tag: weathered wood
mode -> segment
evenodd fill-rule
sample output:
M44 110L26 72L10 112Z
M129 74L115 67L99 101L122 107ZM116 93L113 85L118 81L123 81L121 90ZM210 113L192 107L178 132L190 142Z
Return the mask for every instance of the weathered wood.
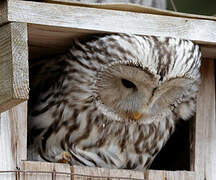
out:
M202 56L206 58L210 58L211 60L215 60L212 58L216 58L216 46L206 45L201 45L200 48L201 48Z
M93 4L94 2L94 5L101 4L99 5L104 4L109 5L114 3L117 4L132 4L140 5L148 7L152 7L162 9L166 9L166 0L143 0L139 1L127 0L101 0L100 2L97 0L44 0L42 1L49 2L50 2L62 4L70 4L68 5L75 3L84 3Z
M154 0L152 1L154 2L150 3L152 0L147 0L148 2L148 6L152 6L151 7L147 7L141 6L137 4L129 4L123 0L121 0L125 2L119 3L117 2L119 1L112 0L115 2L111 3L91 3L91 2L87 0L85 2L81 2L84 0L77 0L77 2L76 2L69 0L42 0L49 3L60 4L76 6L80 6L87 7L96 8L113 10L124 11L134 12L143 13L154 14L168 16L183 17L197 19L216 20L216 18L213 16L209 16L193 14L184 13L167 10L162 10L165 9L166 3L164 0ZM158 7L156 2L155 1L162 3L164 5L162 5ZM94 0L96 1L98 0Z
M136 179L143 180L141 179L150 180L166 180L164 179L171 180L195 180L196 177L194 172L186 171L165 171L151 170L147 170L143 172L139 171L123 170L114 169L96 168L84 167L76 166L72 166L71 169L72 175L73 173L72 178L74 180L87 180L89 176L92 180L103 180L109 178L109 180L130 179Z
M67 164L52 163L40 162L27 161L23 161L22 169L26 173L21 173L21 180L48 180L54 177L54 174L51 172L56 172L55 176L56 180L90 180L88 179L95 180L103 180L107 179L112 180L134 180L144 180L142 179L149 180L166 180L164 179L171 180L196 180L195 173L188 171L167 171L149 170L143 171L145 172L140 171L124 170L114 169L96 168L76 166L71 167ZM27 171L32 171L28 173Z
M80 29L66 28L58 27L46 26L42 25L28 24L28 35L29 39L28 43L29 47L29 53L30 59L40 58L41 57L53 54L57 54L63 52L68 48L71 47L72 40L78 38L98 33L98 31L92 31Z
M30 59L34 58L33 59L54 54L56 54L64 52L67 48L71 47L71 44L72 40L81 37L87 36L92 34L101 33L108 33L106 32L96 31L92 30L78 29L71 28L57 27L41 25L29 24L28 27L29 46L30 54ZM201 45L200 44L203 57L216 57L216 46L210 45Z
M21 160L26 160L27 156L27 106L27 102L23 102L25 103L20 104L9 110L0 114L1 117L0 122L0 171L6 171L17 170L16 166L17 167L20 167ZM1 174L0 172L0 179L3 180L13 180L17 179L14 177L16 177L14 173L7 173Z
M108 4L114 3L117 4L117 3L120 4L124 3L125 4L129 4L127 3L133 4L131 3L135 4L149 7L159 8L162 9L166 9L166 0L144 0L140 1L124 0L102 0L98 3ZM92 3L90 4L94 3L95 4L99 2L97 1L99 0L74 0L76 1L72 0L44 0L42 1L49 2L60 3L64 4L68 3L69 4L76 2L81 3Z
M22 170L27 171L32 171L35 173L22 173L21 176L21 180L55 180L71 180L71 176L70 175L71 171L70 170L70 166L67 164L53 163L39 162L27 161L23 161L22 164ZM47 171L47 173L37 172L38 171ZM70 173L68 174L59 174L59 172L62 173Z
M86 180L90 178L93 180L104 180L108 178L110 179L108 180L117 180L127 178L136 179L140 179L140 180L144 178L144 176L143 172L137 171L122 170L114 169L96 168L84 167L76 166L72 166L71 168L72 176L72 180Z
M214 61L207 60L202 62L201 72L202 82L200 88L199 94L197 100L197 104L196 121L195 126L196 130L195 143L195 161L194 168L195 166L195 171L198 175L196 179L199 180L215 180L216 178L216 134L215 111L215 82L214 65Z
M5 25L0 28L0 88L0 112L7 110L20 103L28 99L29 86L28 67L28 56L27 33L27 27L25 23L11 23Z
M148 170L143 174L145 174L144 177L145 180L196 180L195 172L185 171L162 171L152 170Z
M194 19L187 17L179 17L130 12L122 11L93 8L74 6L45 3L21 1L9 1L8 8L8 21L23 22L30 24L52 26L48 29L52 32L59 31L58 36L68 37L68 40L74 36L69 33L72 29L81 30L80 36L84 34L82 32L88 33L97 32L105 32L109 33L113 32L132 33L146 35L176 37L191 40L199 44L204 46L203 57L209 57L208 48L210 48L211 54L212 57L216 57L216 52L211 50L212 48L216 47L216 35L215 31L216 27L216 21L213 20L215 18L208 18L212 20ZM46 44L49 43L53 46L52 42L55 37L50 34L47 38ZM45 37L46 32L40 36L41 38ZM68 43L66 41L63 47L65 47ZM43 48L43 42L39 47ZM139 10L142 7L138 7Z

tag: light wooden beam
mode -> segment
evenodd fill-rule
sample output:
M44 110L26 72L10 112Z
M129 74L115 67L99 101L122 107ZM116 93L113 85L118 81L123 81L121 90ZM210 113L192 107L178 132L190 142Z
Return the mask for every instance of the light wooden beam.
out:
M203 62L201 68L201 75L202 81L199 92L197 100L197 109L196 116L195 131L196 129L195 138L195 154L194 165L195 171L198 175L197 180L215 180L216 178L216 130L215 107L215 82L214 61L207 60Z
M0 171L12 171L16 170L21 167L21 160L26 160L27 158L27 101L16 106L9 110L2 113L0 113ZM0 179L3 180L18 180L15 175L14 173L0 173Z
M69 164L50 163L44 162L23 161L21 169L24 171L32 171L36 173L23 173L19 176L21 177L20 180L59 180L72 180L70 174L71 172ZM68 174L55 174L55 172L66 173L70 173ZM40 173L40 171L46 171L49 173Z
M28 99L29 88L28 65L28 56L27 33L27 27L25 23L11 23L5 25L0 28L0 88L0 112L7 110L20 103Z
M50 163L44 162L22 161L22 171L34 171L31 173L22 173L23 180L36 180L40 179L47 180L52 178L53 176L52 172L56 172L55 178L61 180L85 180L89 179L94 180L103 180L107 179L112 180L120 180L118 179L124 180L128 179L135 180L167 180L196 180L195 172L185 171L171 171L147 170L143 172L141 171L123 170L117 169L95 168L83 166L71 166L71 168L68 164ZM43 174L36 171L46 171L49 173Z
M175 37L192 40L200 45L201 47L204 46L203 57L209 57L209 53L208 49L210 49L211 57L216 57L216 51L214 50L216 46L216 22L212 19L195 19L187 17L178 17L162 15L139 13L104 9L84 7L64 5L47 3L33 2L25 1L19 0L21 1L9 1L7 8L7 22L22 22L35 25L43 25L47 27L50 26L49 30L51 35L52 34L60 29L62 34L57 33L58 37L65 36L72 38L74 34L70 34L72 29L86 33L90 33L94 32L98 33L103 32L110 33L114 32L123 33L131 33L143 35L149 35L162 36ZM49 35L47 41L48 42L41 42L40 47L43 47L43 43L49 43L56 37ZM67 43L62 45L65 49ZM45 37L45 34L41 34L41 37Z
M109 177L110 180L119 180L119 179L123 180L127 178L131 179L144 180L196 180L195 172L189 171L172 171L152 170L145 170L144 172L140 171L125 170L115 169L95 168L86 167L72 166L70 171L74 174L78 174L73 176L74 180L86 180L88 176L95 176L95 178L90 178L93 180L103 180L107 179L104 177ZM84 177L80 176L82 175L86 175Z
M196 173L191 171L161 171L163 170L158 171L152 170L147 170L145 175L145 179L143 180L197 180L196 177Z

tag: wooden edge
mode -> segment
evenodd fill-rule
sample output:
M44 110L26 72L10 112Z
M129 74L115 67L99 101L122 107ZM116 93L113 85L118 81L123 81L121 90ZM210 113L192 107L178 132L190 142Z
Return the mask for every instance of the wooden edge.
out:
M72 39L74 39L99 33L105 33L104 31L93 31L85 29L77 29L71 28L61 27L42 25L32 24L28 24L28 37L29 37L28 41L30 49L30 59L36 59L45 56L45 57L51 55L55 52L56 53L61 53L65 51L67 49L71 47L71 43ZM199 43L202 54L203 57L207 57L216 58L216 45L206 45L200 44Z
M212 60L216 59L216 44L215 46L207 45L200 45L200 48L202 53L202 57L204 57L206 59L207 58L211 60Z
M135 179L139 180L144 179L144 173L140 171L124 170L115 169L97 168L82 166L84 167L76 166L72 166L71 169L71 171L73 175L73 180L76 180L80 178L86 179L89 178L100 180L108 179L109 178L110 180L115 179L123 179L121 180L127 179L131 179L131 180Z
M207 59L202 63L201 70L201 83L199 93L197 99L196 124L195 122L195 156L194 163L195 161L194 167L197 174L197 180L204 180L202 179L211 180L216 180L216 163L215 165L216 159L216 135L215 112L215 80L214 61Z
M153 170L145 170L144 172L140 171L126 170L112 169L98 168L84 167L76 166L72 166L71 169L72 173L74 174L73 179L74 180L85 178L90 178L100 180L108 179L113 180L117 180L119 179L124 180L128 179L133 180L163 180L167 179L172 180L196 180L195 177L195 173L191 171L173 171Z
M29 89L29 79L28 60L28 45L27 28L27 24L23 23L11 23L11 38L13 65L13 98L20 99L28 99Z
M215 31L216 27L216 21L210 20L193 19L189 18L158 15L112 10L94 8L62 5L49 3L44 3L25 1L9 1L8 10L8 20L10 21L21 22L59 27L65 27L77 29L82 29L94 31L109 32L130 33L146 35L163 36L172 37L176 37L184 39L188 39L197 42L198 44L211 45L216 45L216 35ZM203 29L199 31L196 29Z
M11 138L13 145L14 148L13 148L16 152L13 154L16 160L16 167L21 167L21 161L23 160L27 160L27 101L26 101L14 107L8 111L10 120L11 128L12 126L11 132L12 132L11 134L12 138Z
M31 161L23 161L21 170L25 171L25 173L21 173L21 180L39 180L37 179L44 180L48 180L52 179L61 180L71 180L71 176L70 174L71 172L70 167L68 164L52 163L43 162ZM29 171L31 172L28 172Z
M93 32L98 33L131 33L143 35L148 35L172 37L176 37L191 40L200 45L203 57L216 58L216 35L215 31L216 27L216 21L211 20L195 19L187 17L176 17L152 14L138 13L133 12L103 9L88 7L74 6L46 3L23 1L13 1L9 0L7 9L5 7L6 1L1 2L1 5L5 8L0 8L0 13L2 10L7 17L3 16L4 21L0 19L0 23L11 22L23 22L31 25L51 27L49 31L54 31L62 28L67 31L61 32L67 34L69 30L67 29L72 29L76 31L85 32L89 34ZM46 37L41 33L41 38ZM58 37L62 37L60 33ZM197 29L202 29L198 31Z
M151 170L147 170L145 174L145 178L143 179L148 180L197 180L196 177L196 176L195 172L191 171L165 171L159 170L161 171L157 170L159 171Z
M27 158L27 102L18 105L9 110L2 113L0 113L1 118L0 121L0 171L12 171L17 170L17 167L20 167L21 160L26 160ZM15 180L16 178L15 173L0 173L0 179L3 180Z
M46 2L50 3L67 5L76 6L88 7L95 8L105 9L122 11L135 12L140 13L144 13L160 15L169 16L179 17L183 17L197 19L212 20L216 21L216 17L212 16L208 16L202 15L193 14L178 12L167 10L160 9L153 7L147 7L143 5L127 3L103 3L92 3L84 2L86 3L80 2L78 1L74 2L70 0L43 0Z
M41 178L44 180L52 179L54 171L57 179L66 180L84 180L88 179L95 180L103 180L107 179L112 180L145 180L167 179L172 180L195 180L195 172L185 171L171 171L147 170L143 172L142 171L124 170L115 169L97 168L82 166L71 166L71 168L68 164L52 163L43 162L29 161L22 161L22 171L33 171L31 172L22 173L22 180L36 180L37 178ZM48 173L42 173L41 171L46 172Z
M10 23L5 25L0 28L0 88L0 112L7 110L20 103L28 99L29 87L28 61L28 56L27 33L27 25L24 23Z

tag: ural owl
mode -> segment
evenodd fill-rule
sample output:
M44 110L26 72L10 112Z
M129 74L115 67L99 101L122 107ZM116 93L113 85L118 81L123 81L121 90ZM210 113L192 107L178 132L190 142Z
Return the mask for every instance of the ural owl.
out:
M72 43L72 47L63 55L45 60L46 64L42 63L41 68L33 78L33 92L39 92L32 95L31 110L29 114L29 158L35 160L42 160L54 162L67 162L73 165L83 165L95 167L121 168L142 170L148 167L174 131L176 122L180 119L189 119L195 110L195 103L200 81L200 74L201 54L198 46L187 40L171 38L125 34L114 34L112 35L96 36L91 39L76 40Z

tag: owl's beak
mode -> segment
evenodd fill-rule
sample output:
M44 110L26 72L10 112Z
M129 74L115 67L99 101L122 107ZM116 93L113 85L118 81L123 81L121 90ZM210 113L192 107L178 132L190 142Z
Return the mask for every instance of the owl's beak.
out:
M133 119L135 120L139 120L142 116L142 114L138 112L134 112L136 113L133 113Z
M132 112L130 113L126 113L129 118L135 120L139 120L142 116L143 118L143 114L139 112Z

